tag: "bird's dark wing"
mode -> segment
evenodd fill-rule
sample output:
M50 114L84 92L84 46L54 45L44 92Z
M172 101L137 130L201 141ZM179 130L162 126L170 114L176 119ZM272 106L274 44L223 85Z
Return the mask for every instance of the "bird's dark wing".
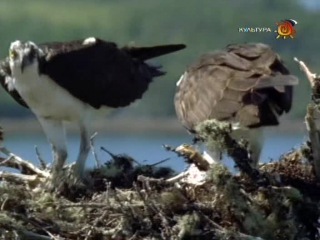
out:
M127 47L120 50L115 43L96 39L96 41L89 44L83 44L83 41L75 41L67 43L53 43L40 45L46 54L41 61L40 68L40 73L48 75L58 84L69 91L72 95L96 108L103 106L114 107L121 107L126 106L137 99L140 99L154 77L160 76L164 74L159 68L149 65L143 61L147 58L158 56L182 49L182 45L176 45L158 46L147 48L131 48Z
M121 49L125 51L132 57L143 61L150 59L173 52L178 51L183 49L187 46L183 44L173 44L169 45L164 45L149 47L130 47L126 46Z
M292 86L298 84L298 80L294 75L289 75L289 71L285 67L278 56L269 46L262 44L245 44L243 45L229 45L225 51L205 54L194 64L188 68L184 75L182 80L178 86L175 98L175 108L178 117L185 127L193 132L195 126L201 122L210 119L223 120L238 123L242 126L249 127L255 127L271 125L278 125L277 115L290 111L292 99Z
M1 85L5 90L8 93L21 105L27 108L28 108L27 104L25 102L19 94L15 89L9 89L9 87L7 83L6 82L6 78L10 78L11 76L11 72L8 59L6 59L0 62L0 83Z

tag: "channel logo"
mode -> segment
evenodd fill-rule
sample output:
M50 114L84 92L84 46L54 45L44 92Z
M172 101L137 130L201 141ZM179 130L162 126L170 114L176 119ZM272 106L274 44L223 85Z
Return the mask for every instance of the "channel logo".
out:
M295 26L295 25L299 23L296 20L292 19L289 19L285 20L280 21L282 22L276 23L278 27L276 31L275 31L277 34L276 39L291 39L295 38L296 33Z

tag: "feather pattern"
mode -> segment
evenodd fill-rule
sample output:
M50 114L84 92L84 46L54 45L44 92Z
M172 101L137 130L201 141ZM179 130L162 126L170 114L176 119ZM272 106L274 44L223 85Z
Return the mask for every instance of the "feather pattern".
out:
M12 87L12 81L9 81L11 77L11 72L9 64L9 60L7 57L6 59L0 62L0 83L1 85L7 93L9 93L20 105L25 107L28 108L28 106L24 100L22 98L16 89L15 90L13 85Z
M154 78L165 74L160 68L151 65L145 62L145 60L163 55L186 48L184 44L178 44L164 45L149 47L127 47L119 48L115 43L106 41L96 38L89 38L87 39L78 40L67 42L54 42L39 44L38 46L43 52L39 58L39 74L48 76L60 86L65 89L72 95L83 102L97 109L103 106L115 108L127 106L134 101L141 98ZM10 82L11 72L8 58L0 62L0 82L3 88L21 105L28 107L26 103L15 89L10 87Z
M55 82L67 90L74 96L95 108L99 108L105 106L114 108L127 106L134 101L141 98L143 94L148 88L149 84L153 78L165 74L159 68L146 63L144 60L177 51L186 47L182 44L150 47L136 48L125 47L121 49L114 43L99 39L95 39L94 43L83 44L83 41L75 41L67 43L54 43L39 45L45 53L45 56L40 63L40 74L44 74L55 80Z
M221 51L204 54L192 65L187 69L177 87L174 103L177 115L181 122L189 131L193 132L196 125L207 119L214 119L233 123L237 123L244 127L251 128L278 124L278 116L285 112L289 112L291 107L293 86L298 84L298 79L294 76L290 74L278 55L269 46L260 43L229 45L225 50Z

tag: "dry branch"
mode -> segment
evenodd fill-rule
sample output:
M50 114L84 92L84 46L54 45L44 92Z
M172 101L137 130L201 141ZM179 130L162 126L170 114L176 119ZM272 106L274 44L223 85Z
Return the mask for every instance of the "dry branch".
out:
M40 152L37 146L35 146L35 149L38 160L40 164L40 169L42 170L47 168L46 162L44 160L41 156Z
M294 57L294 61L295 61L299 64L301 71L303 71L305 74L310 84L311 88L313 88L314 87L316 83L317 75L314 73L312 73L304 62L299 60L298 58Z
M0 166L9 167L14 168L19 170L23 173L31 174L35 174L39 176L40 177L47 178L51 175L50 174L48 171L39 169L39 168L35 166L31 163L28 161L24 160L18 156L10 152L10 151L3 147L0 148L0 152L1 152L7 156L8 158L3 161L0 162Z
M305 74L310 84L312 91L312 102L308 104L305 119L306 124L306 128L309 134L309 137L311 144L313 159L313 163L317 178L320 180L320 125L319 127L320 115L319 107L320 99L320 80L318 76L314 73L312 73L304 62L294 58L295 61L299 63L300 68Z
M187 144L183 144L175 148L168 145L164 145L164 148L169 151L175 152L178 156L181 156L185 158L186 162L190 164L194 164L199 170L200 171L208 171L210 167L210 163L192 146Z
M201 154L197 149L190 145L186 144L183 144L177 147L173 147L168 145L162 145L167 151L171 151L184 158L189 165L187 169L177 175L166 180L167 183L171 183L182 182L193 185L200 185L204 184L207 180L207 176L208 172L211 168L211 165L216 163L210 156L204 157L204 154Z

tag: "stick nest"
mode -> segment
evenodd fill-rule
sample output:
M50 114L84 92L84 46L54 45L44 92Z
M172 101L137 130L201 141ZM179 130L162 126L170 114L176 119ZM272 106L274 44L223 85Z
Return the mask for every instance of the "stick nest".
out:
M188 148L187 154L183 155L189 163L194 164L202 171L207 173L206 181L200 185L194 185L178 180L172 181L173 171L167 168L159 168L155 166L137 164L133 159L123 156L112 156L112 160L88 172L88 182L81 185L69 184L66 179L62 179L63 187L56 191L48 191L45 187L45 181L51 174L42 163L40 167L35 166L2 148L3 157L0 162L2 166L18 169L20 174L0 172L0 239L119 239L233 239L272 239L277 240L320 239L318 222L320 197L318 149L312 136L320 136L318 133L312 135L312 131L319 131L309 124L310 140L300 148L286 154L278 161L252 167L245 146L233 140L230 136L230 129L228 125L218 125L214 122L206 122L200 129L203 137L209 137L219 143L226 153L233 158L239 172L233 173L221 163L204 164L199 153L195 153Z

